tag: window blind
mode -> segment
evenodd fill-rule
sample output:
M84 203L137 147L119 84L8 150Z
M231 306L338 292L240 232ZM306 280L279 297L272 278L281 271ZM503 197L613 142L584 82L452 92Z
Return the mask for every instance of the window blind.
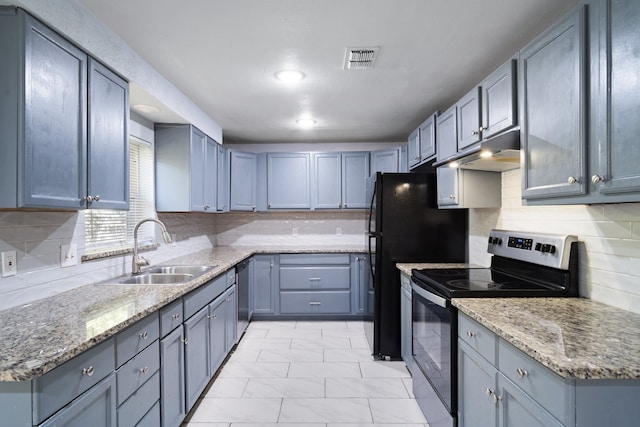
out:
M130 138L130 206L129 211L104 210L85 210L85 243L88 251L97 252L132 247L134 226L143 218L155 217L154 180L153 148L150 144L136 138ZM142 225L138 231L138 244L141 245L153 243L155 239L155 223L150 222Z

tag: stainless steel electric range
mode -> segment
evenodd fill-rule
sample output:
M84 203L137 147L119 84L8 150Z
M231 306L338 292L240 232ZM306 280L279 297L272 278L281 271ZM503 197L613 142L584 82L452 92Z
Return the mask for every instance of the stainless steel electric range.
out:
M490 268L425 269L412 271L412 303L414 368L412 372L414 394L431 427L457 427L457 388L458 384L457 365L457 309L451 305L451 298L528 297L561 297L578 296L578 256L577 237L568 235L555 235L502 230L491 230L488 239L488 252L492 254Z

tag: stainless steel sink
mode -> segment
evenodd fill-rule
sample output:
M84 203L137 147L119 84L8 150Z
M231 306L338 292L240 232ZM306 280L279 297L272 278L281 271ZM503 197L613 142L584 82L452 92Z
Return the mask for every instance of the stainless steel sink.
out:
M144 271L137 275L129 275L105 281L104 284L123 285L139 284L144 285L181 285L187 283L193 279L217 267L217 265L209 266L167 265L169 266L160 266L152 267Z

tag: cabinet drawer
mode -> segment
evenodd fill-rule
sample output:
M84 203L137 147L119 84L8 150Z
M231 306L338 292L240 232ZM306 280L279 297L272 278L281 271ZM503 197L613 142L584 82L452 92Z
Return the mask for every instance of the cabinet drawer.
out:
M459 312L458 335L461 340L465 342L484 357L488 361L492 364L496 365L496 352L497 338L494 333L467 316Z
M158 313L154 312L153 314L146 317L116 335L116 365L120 366L129 360L146 347L159 338L159 322Z
M345 266L315 267L280 267L280 289L288 290L289 289L341 289L350 290L350 266Z
M344 264L348 265L350 261L349 254L284 254L280 256L280 265L329 265Z
M227 282L226 273L214 279L191 292L184 297L184 318L187 319L189 318L212 301L221 294L222 294L227 287Z
M499 370L509 379L541 406L558 419L564 419L565 412L571 409L569 389L562 378L503 340L499 340Z
M152 377L118 408L117 413L118 426L135 426L159 400L160 390L160 376L158 371Z
M181 298L180 298L175 301L164 307L160 311L160 329L161 331L160 336L163 337L172 331L177 327L181 325L183 321L183 302Z
M114 345L113 339L109 339L68 361L33 381L33 415L34 423L38 424L68 403L112 373L115 368Z
M350 299L350 291L324 291L322 292L282 292L280 295L280 310L281 314L348 314L351 312Z
M129 396L150 378L159 368L159 343L156 339L153 344L148 347L124 365L117 370L117 405L121 405Z
M226 279L227 287L229 287L235 284L235 274L236 272L234 267L226 272Z

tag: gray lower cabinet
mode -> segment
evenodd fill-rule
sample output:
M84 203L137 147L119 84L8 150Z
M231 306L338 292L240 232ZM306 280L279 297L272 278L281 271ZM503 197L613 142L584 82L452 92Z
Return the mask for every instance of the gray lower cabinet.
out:
M238 320L238 311L237 288L235 284L223 295L226 308L225 319L225 357L231 350L236 343L238 338L237 334L238 326L237 324Z
M227 151L229 155L230 203L230 210L235 211L256 211L257 203L257 190L258 158L255 153L249 153L232 150Z
M209 356L209 371L211 375L217 371L227 354L226 333L226 316L227 308L226 293L214 300L209 306L208 320Z
M311 209L311 204L310 186L311 168L310 153L268 153L266 157L267 159L267 209Z
M190 409L195 403L209 381L210 376L209 353L209 307L205 306L190 318L186 320L184 324L185 346L185 379L186 399L187 409Z
M0 133L3 143L0 147L0 208L55 208L76 209L95 208L128 209L128 143L129 89L126 81L91 58L79 48L24 11L13 7L0 7L0 55L3 59L0 64Z
M161 422L163 427L179 427L187 412L186 408L185 381L185 344L183 327L180 325L160 341L160 354L161 366L160 370L161 386L160 398L161 406Z
M366 256L365 254L351 254L351 283L354 284L354 288L352 292L352 301L353 313L359 315L366 315L369 309L368 304L368 294L370 283L370 274Z
M401 333L401 356L410 372L413 370L412 335L412 301L411 280L409 276L401 272L400 281L401 284L400 291L401 296L400 301L400 311Z
M250 283L251 307L252 315L257 318L263 315L274 315L279 314L279 305L278 301L279 293L278 264L278 257L275 255L254 255L253 270L250 274Z

